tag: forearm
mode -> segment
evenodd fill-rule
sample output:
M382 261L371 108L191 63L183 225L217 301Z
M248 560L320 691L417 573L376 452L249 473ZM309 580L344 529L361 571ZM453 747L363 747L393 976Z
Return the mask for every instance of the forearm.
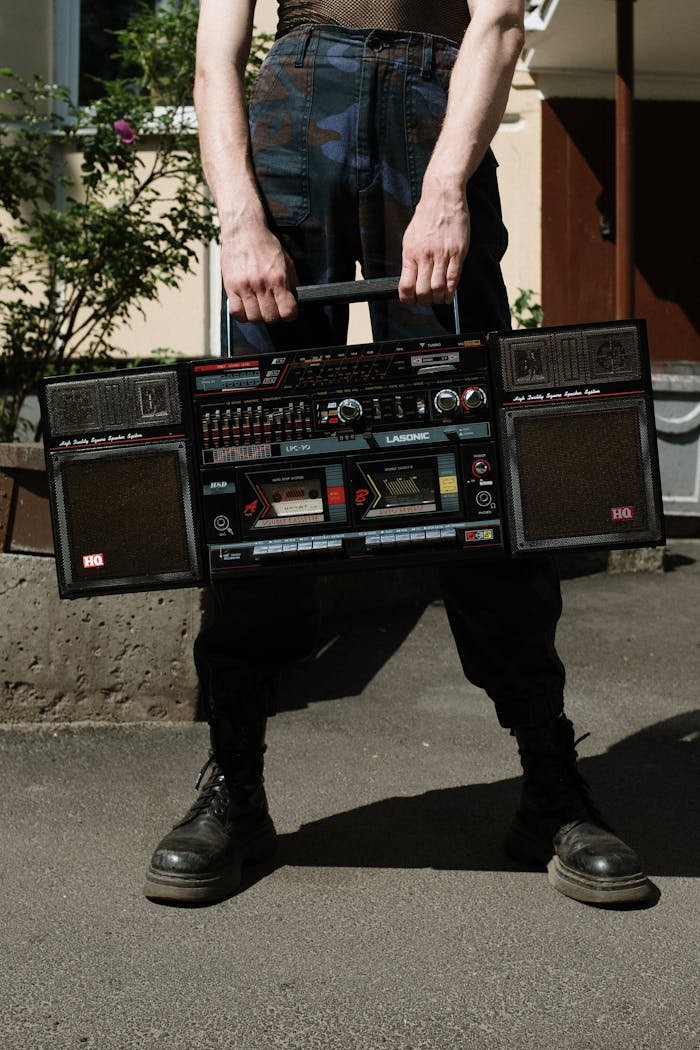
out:
M461 194L483 158L497 130L505 110L513 74L523 43L522 0L472 0L472 17L464 38L452 73L446 113L443 126L425 175L424 188L434 181Z
M251 43L253 4L234 4L227 0L202 0L198 36L194 98L198 121L203 171L217 207L224 239L249 222L265 223L265 218L256 187L250 151L247 114L244 87L244 74Z

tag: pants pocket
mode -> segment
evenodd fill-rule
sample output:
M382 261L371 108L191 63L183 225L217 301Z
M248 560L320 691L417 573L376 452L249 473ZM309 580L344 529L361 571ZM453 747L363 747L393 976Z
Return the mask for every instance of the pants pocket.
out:
M250 137L254 168L265 206L273 222L279 226L297 226L306 218L310 209L307 134L313 89L314 50L309 46L300 65L295 64L295 55L274 47L262 66L254 87L249 108Z

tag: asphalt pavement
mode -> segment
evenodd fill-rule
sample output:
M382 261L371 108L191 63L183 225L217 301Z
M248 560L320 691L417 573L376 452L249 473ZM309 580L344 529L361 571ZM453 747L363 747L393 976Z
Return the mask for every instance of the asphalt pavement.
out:
M580 735L581 766L606 817L639 852L656 890L650 906L621 908L590 907L555 893L541 870L519 868L504 857L500 844L518 796L518 767L514 741L497 726L488 698L464 682L440 601L407 602L400 608L331 615L316 659L285 676L282 710L270 723L267 784L281 845L275 862L249 869L242 891L220 904L191 908L151 904L141 894L150 850L192 799L192 784L207 749L206 726L183 723L0 725L0 882L4 902L0 936L0 1046L9 1050L166 1048L170 1050L456 1050L542 1050L696 1050L700 1045L698 970L700 858L698 798L700 540L670 541L665 573L575 575L564 581L565 609L558 644L568 670L567 708Z

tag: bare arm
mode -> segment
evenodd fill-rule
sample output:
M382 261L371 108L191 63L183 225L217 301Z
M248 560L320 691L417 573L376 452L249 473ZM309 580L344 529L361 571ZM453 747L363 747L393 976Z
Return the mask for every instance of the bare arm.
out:
M244 88L244 73L250 49L255 0L201 0L197 44L197 60L194 92L204 173L216 204L221 224L222 275L232 314L240 320L275 322L296 316L296 302L290 291L296 280L293 264L268 226L255 181L250 151Z
M451 77L447 109L442 130L425 173L421 197L403 240L403 265L399 291L402 302L426 304L448 302L454 294L469 244L470 225L466 197L466 185L483 158L504 114L515 65L523 44L524 0L468 0L471 17Z

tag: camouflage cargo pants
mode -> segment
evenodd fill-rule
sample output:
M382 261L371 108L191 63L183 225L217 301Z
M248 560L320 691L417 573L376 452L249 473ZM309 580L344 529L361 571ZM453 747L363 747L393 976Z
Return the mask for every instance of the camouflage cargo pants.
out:
M458 48L448 40L421 34L306 26L276 41L260 72L250 105L251 140L256 174L270 225L295 262L301 285L353 279L358 259L367 278L400 273L402 236L420 196L423 175L444 116L450 74ZM565 673L554 646L555 627L562 608L555 560L543 557L515 563L454 563L442 577L446 608L465 674L494 700L499 721L509 727L541 721L560 712ZM272 679L277 668L310 652L316 643L319 619L318 579L312 578L246 580L222 583L216 589L218 615L213 625L198 637L194 652L204 693L213 709L235 706L240 714L274 706ZM499 263L507 244L498 195L495 159L490 150L467 187L473 234L458 291L462 332L508 327L509 309ZM268 351L344 343L347 329L347 306L304 308L297 323L271 326L231 323L233 352ZM370 305L375 341L454 330L452 307L409 307L386 301Z

